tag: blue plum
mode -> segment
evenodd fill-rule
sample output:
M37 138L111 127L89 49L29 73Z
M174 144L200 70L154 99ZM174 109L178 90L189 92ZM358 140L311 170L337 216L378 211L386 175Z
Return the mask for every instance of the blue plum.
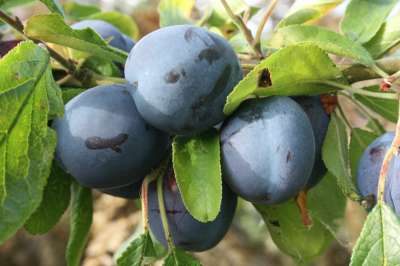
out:
M124 51L129 52L133 48L134 44L133 40L119 31L119 30L109 23L101 20L84 20L71 25L72 29L81 29L90 28L98 34L107 41L109 41L109 45Z
M327 131L330 119L329 115L325 111L322 104L319 96L304 96L300 97L295 97L293 98L303 109L307 115L310 121L314 133L316 150L315 151L315 161L313 169L310 177L306 185L306 189L310 189L319 183L319 182L326 173L326 168L322 159L322 148L323 144Z
M380 170L386 153L390 147L394 137L394 132L387 132L372 142L364 152L359 162L357 174L357 186L361 195L367 199L370 207L371 207L375 204L376 200ZM397 215L400 215L400 159L398 156L394 156L392 160L389 164L388 174L386 178L384 200L389 206L393 208Z
M225 181L235 193L247 200L256 203L275 204L283 202L295 196L305 187L313 168L315 157L315 142L312 127L306 114L294 100L288 97L273 97L261 99L254 99L244 102L234 114L223 125L221 135L223 170Z
M70 173L82 185L93 188L110 188L124 186L140 180L154 167L159 163L169 146L169 136L165 133L155 129L149 125L141 118L129 93L127 85L104 85L87 90L77 96L66 104L64 117L55 120L53 126L58 135L58 141L56 155L66 171Z
M225 235L231 225L237 204L237 196L223 183L223 193L221 205L221 210L217 217L214 221L206 223L202 223L194 219L188 212L184 205L173 175L170 173L163 179L163 192L165 205L169 227L175 245L178 247L188 251L203 251L211 248L218 244ZM156 187L156 182L152 182L149 186L148 198L149 218L150 229L158 241L167 247L161 220Z
M219 36L202 28L186 25L179 25L162 28L149 34L139 41L131 51L125 66L125 77L134 87L132 93L139 112L148 123L161 130L178 135L189 135L201 132L224 120L223 109L227 95L242 78L242 71L237 57L227 41Z
M138 199L140 196L141 187L142 183L142 179L140 181L127 185L120 187L105 189L100 189L101 192L110 195L117 197L128 199Z

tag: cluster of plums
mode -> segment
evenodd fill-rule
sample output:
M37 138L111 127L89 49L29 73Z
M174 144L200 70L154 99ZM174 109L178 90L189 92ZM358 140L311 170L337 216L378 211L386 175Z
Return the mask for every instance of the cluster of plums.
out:
M96 21L84 21L72 26L78 30L89 26L105 39L111 39L110 44L120 49L130 51L125 67L125 77L129 84L99 86L85 91L66 104L64 117L54 121L53 126L58 134L57 157L62 166L82 185L113 195L128 198L138 197L142 179L170 153L171 135L195 135L222 123L220 130L224 184L221 210L216 220L208 223L200 223L190 216L183 203L170 166L164 178L164 198L169 225L175 244L185 250L200 251L211 248L221 240L231 224L237 203L237 195L251 202L270 204L280 203L296 196L301 190L312 188L327 171L321 159L321 149L329 120L318 97L275 97L248 100L231 116L225 120L223 109L227 95L242 78L242 72L238 58L226 40L217 35L202 28L186 25L166 27L150 33L135 44L108 23ZM166 243L161 222L155 183L149 185L148 203L150 228L156 238L162 243Z

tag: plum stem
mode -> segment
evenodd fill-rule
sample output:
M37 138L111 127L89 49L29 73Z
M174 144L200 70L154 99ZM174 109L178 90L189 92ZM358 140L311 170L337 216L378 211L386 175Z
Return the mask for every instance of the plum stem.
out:
M161 163L159 167L151 171L144 179L141 188L141 197L142 215L144 230L147 231L149 227L148 218L148 190L149 184L158 178L162 177L166 170L168 164L169 158L168 158L161 162Z
M260 46L256 46L254 40L253 36L251 32L244 21L241 17L235 14L229 5L226 0L220 0L221 3L229 16L237 26L243 34L246 40L255 54L258 58L264 58L264 56L261 50Z
M394 155L398 156L399 154L400 142L400 108L399 106L398 115L398 120L396 126L395 136L390 147L384 157L384 158L380 171L379 179L378 184L378 190L377 192L378 202L382 203L384 200L384 195L386 180L387 174L389 167L389 165Z
M265 12L264 16L263 16L261 21L257 29L253 45L256 47L260 47L262 33L264 29L266 24L271 16L278 2L278 0L271 0L271 1Z
M308 227L312 225L312 221L308 211L307 204L307 193L304 189L303 191L300 191L296 198L296 203L299 209L302 220L304 226Z
M163 176L159 176L157 180L157 193L158 203L160 211L161 220L165 236L166 242L167 240L169 250L171 251L175 250L175 246L170 232L169 227L167 215L164 202L163 189L163 183L164 179Z
M145 232L147 232L149 227L148 216L148 192L149 180L147 176L143 181L141 188L141 201L142 211L143 227Z

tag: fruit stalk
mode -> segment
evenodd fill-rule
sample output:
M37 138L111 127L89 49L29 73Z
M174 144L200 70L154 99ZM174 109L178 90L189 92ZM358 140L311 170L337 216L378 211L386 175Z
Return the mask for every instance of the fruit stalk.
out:
M386 179L389 167L389 165L393 157L394 156L398 156L399 154L400 142L400 109L399 107L398 116L398 120L396 126L395 136L392 142L391 146L385 155L381 168L379 177L378 186L378 190L377 197L379 202L383 202L384 200L384 195Z
M166 239L168 244L169 250L174 250L175 248L172 238L169 228L166 210L165 207L163 193L163 180L164 180L163 176L159 176L157 180L157 195L160 212L161 220L165 236L165 240Z

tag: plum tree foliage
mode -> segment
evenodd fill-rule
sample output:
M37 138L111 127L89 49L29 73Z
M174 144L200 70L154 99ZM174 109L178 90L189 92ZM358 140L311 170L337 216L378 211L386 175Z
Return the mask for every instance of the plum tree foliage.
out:
M395 240L400 232L399 155L400 140L399 97L400 60L397 55L400 41L399 14L390 15L397 0L379 1L351 0L341 20L339 33L325 27L312 25L343 1L297 1L280 21L270 22L274 29L266 33L266 25L278 1L272 0L267 6L260 1L222 0L215 1L197 11L194 0L161 0L159 6L160 28L140 38L137 24L129 16L116 12L101 12L100 8L67 1L62 5L56 0L40 0L50 11L46 14L33 15L22 23L12 9L35 1L0 1L0 158L0 244L4 243L22 227L32 234L43 234L50 231L69 207L70 230L66 253L67 266L79 266L86 245L93 216L92 190L125 199L141 199L144 232L123 246L115 259L118 266L147 265L162 259L165 265L201 265L188 251L205 251L217 245L224 237L234 219L238 199L250 202L261 215L277 247L301 265L310 263L328 248L339 229L337 221L344 218L346 200L354 200L368 211L366 222L352 253L351 265L399 265L400 246ZM367 121L363 127L357 129L343 105L352 105ZM397 122L394 132L385 133L387 124ZM262 18L255 30L253 21L255 14ZM155 250L163 245L166 252Z

